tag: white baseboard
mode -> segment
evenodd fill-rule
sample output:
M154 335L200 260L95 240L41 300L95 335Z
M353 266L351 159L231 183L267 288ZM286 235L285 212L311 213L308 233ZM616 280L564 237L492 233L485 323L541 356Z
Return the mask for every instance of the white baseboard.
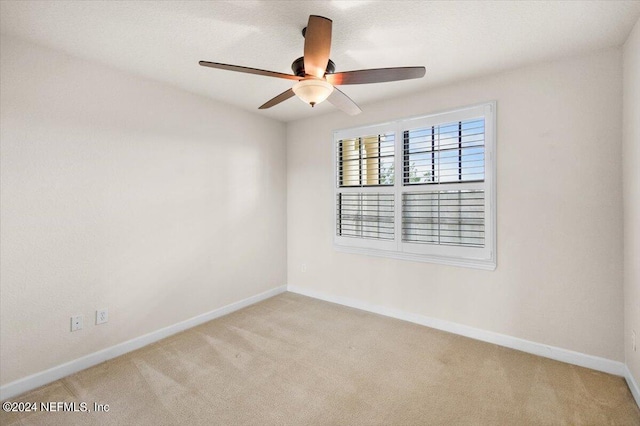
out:
M637 405L640 407L640 387L631 372L629 368L625 364L625 378Z
M59 379L140 348L177 333L204 323L264 300L286 291L286 286L281 286L264 292L175 324L107 348L29 376L12 382L0 387L0 400L3 401Z
M552 359L620 376L629 377L626 373L627 368L624 363L548 345L471 327L457 323L393 309L354 299L331 295L295 286L287 285L288 291L314 298L402 320L449 332L482 341Z

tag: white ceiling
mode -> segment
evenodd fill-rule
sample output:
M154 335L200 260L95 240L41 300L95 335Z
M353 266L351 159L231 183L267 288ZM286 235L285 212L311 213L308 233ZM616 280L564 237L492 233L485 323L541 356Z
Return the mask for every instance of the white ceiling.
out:
M437 1L63 1L0 1L0 29L2 33L16 36L78 56L169 84L279 120L289 121L335 110L326 102L313 109L294 98L268 110L258 111L258 106L291 86L291 81L199 67L199 59L290 73L293 60L302 56L304 39L300 33L311 13L333 19L332 59L339 71L383 67L425 65L427 75L421 80L342 87L344 91L365 110L367 103L522 65L619 45L623 43L640 15L640 1Z

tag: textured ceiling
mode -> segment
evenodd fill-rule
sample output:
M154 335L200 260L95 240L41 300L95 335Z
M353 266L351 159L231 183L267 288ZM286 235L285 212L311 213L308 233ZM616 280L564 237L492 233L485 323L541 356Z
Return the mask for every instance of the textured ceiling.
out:
M421 80L342 87L344 91L365 110L367 103L522 65L619 45L623 43L640 15L640 1L521 1L419 2L401 1L122 1L1 1L0 6L0 29L2 33L16 36L78 56L169 84L279 120L289 121L335 110L326 102L313 109L294 98L269 110L259 111L258 106L292 85L290 81L199 67L198 60L221 62L290 73L290 63L302 54L304 40L300 33L311 13L333 19L332 59L339 71L396 66L425 65L428 74Z

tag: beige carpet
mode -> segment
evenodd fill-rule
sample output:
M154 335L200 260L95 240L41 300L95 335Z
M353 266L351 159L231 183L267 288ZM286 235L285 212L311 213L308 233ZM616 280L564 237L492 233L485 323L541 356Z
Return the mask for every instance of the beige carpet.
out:
M412 425L563 425L640 425L640 413L623 378L570 365L408 323L292 294L286 293L50 384L13 400L30 401L70 401L109 404L109 413L48 413L0 414L0 424L119 425Z

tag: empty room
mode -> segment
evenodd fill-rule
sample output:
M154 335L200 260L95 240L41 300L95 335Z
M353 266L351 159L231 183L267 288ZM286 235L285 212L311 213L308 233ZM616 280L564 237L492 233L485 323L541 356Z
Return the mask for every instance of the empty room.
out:
M0 425L640 425L640 1L63 1L1 0L0 9Z

